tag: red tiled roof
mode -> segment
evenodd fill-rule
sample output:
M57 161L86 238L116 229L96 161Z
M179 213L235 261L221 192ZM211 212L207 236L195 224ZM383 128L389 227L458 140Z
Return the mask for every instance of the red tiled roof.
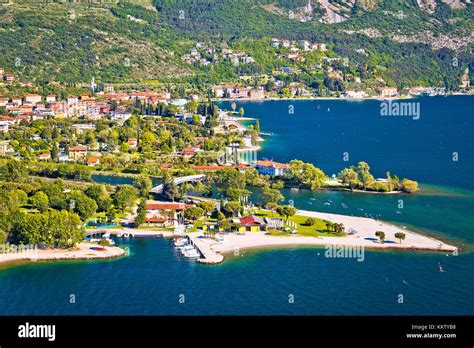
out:
M250 165L246 164L242 164L238 166L230 166L210 165L204 165L200 166L198 165L192 166L192 169L196 170L211 171L215 171L225 169L245 169L250 167Z
M251 215L249 216L240 218L240 221L242 225L251 225L256 224L256 222L253 216Z
M87 151L87 146L74 146L70 148L69 151Z
M147 203L146 208L148 210L183 210L193 206L190 204L181 203L165 202L159 202L157 203Z
M87 163L92 164L99 163L99 159L96 157L90 157L87 159Z
M147 223L162 223L168 221L164 218L152 217L153 218L148 218L144 221Z
M260 161L257 161L257 165L263 167L268 167L273 166L279 168L284 168L289 169L290 167L290 165L289 164L285 164L268 160L264 160Z

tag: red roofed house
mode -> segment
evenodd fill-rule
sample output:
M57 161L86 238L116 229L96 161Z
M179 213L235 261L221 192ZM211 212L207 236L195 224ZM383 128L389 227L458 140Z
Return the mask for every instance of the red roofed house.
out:
M193 148L184 148L182 152L183 156L187 157L191 157L195 155L195 149Z
M12 83L14 80L14 75L12 74L6 74L5 77L6 81L10 83Z
M158 214L162 211L180 211L184 210L193 206L192 204L188 204L176 202L170 202L152 201L148 201L146 205L146 208L149 213L153 213Z
M95 157L88 157L87 160L87 164L90 166L95 166L99 164L100 164L100 162L99 158Z
M51 156L49 152L47 153L43 153L38 155L38 159L41 160L47 160L51 159Z
M290 168L290 165L272 161L266 160L262 160L264 161L257 161L256 168L259 173L260 174L274 176L281 176L288 172Z
M171 211L176 212L181 211L193 206L192 204L169 202L151 201L147 201L146 207L147 213L146 212L147 219L146 217L145 223L149 225L160 226L164 226L169 224L169 215L163 212Z
M48 103L52 103L56 102L57 97L55 96L57 95L48 95L46 98L46 102Z
M164 217L150 216L152 217L147 217L145 220L145 224L149 226L154 226L163 227L167 225L168 221L168 219Z
M240 222L242 226L246 228L246 230L252 232L265 231L266 229L266 224L265 219L254 215L244 217L240 218Z
M161 163L160 165L160 169L165 170L173 169L172 168L172 164L168 163Z
M136 148L137 146L137 139L132 138L128 140L127 143L130 148Z
M80 145L78 146L74 146L69 149L69 158L75 160L82 160L86 157L87 153L87 146Z
M16 121L12 118L8 116L0 116L0 133L7 133L9 130L9 126L15 122Z
M26 104L27 103L32 103L30 104L35 105L37 103L42 101L42 99L41 95L35 94L26 94L24 98Z

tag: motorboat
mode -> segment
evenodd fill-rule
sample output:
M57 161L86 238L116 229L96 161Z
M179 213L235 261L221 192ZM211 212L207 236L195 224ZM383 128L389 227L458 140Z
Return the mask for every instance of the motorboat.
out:
M184 257L189 258L199 258L200 256L199 252L193 247L191 248L193 249L185 250L183 252Z
M182 247L188 244L188 240L185 238L179 238L174 241L175 248L176 247Z

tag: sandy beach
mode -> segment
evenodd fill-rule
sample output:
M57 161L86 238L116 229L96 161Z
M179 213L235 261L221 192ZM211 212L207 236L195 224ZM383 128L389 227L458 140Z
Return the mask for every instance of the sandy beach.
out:
M194 233L190 236L194 243L204 255L203 263L218 263L222 262L226 253L235 253L247 249L267 247L296 246L340 246L376 249L421 250L443 252L455 252L458 248L433 238L399 227L369 218L347 216L343 215L298 210L297 215L319 218L336 223L343 223L346 231L355 230L354 234L341 237L331 237L327 236L314 237L293 235L281 236L274 236L268 235L264 232L248 232L243 235L231 234L226 234L223 241L218 242L211 239L198 238L201 233ZM383 231L386 235L385 242L381 243L375 235L375 231ZM406 237L401 243L393 235L398 232L403 232Z
M24 251L17 253L4 253L0 254L0 263L4 263L14 261L29 260L33 262L35 261L72 260L81 260L104 259L118 257L125 254L125 250L121 248L112 246L105 247L101 247L95 244L87 243L78 243L74 249L60 250L61 249L31 250ZM95 249L93 248L102 248L106 250Z

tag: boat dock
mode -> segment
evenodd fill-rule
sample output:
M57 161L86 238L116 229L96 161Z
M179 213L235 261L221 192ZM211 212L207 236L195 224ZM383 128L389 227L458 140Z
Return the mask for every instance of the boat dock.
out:
M202 257L197 260L199 262L205 264L217 264L223 262L224 256L217 253L210 248L210 246L197 235L188 235L189 239L194 246L200 253Z

